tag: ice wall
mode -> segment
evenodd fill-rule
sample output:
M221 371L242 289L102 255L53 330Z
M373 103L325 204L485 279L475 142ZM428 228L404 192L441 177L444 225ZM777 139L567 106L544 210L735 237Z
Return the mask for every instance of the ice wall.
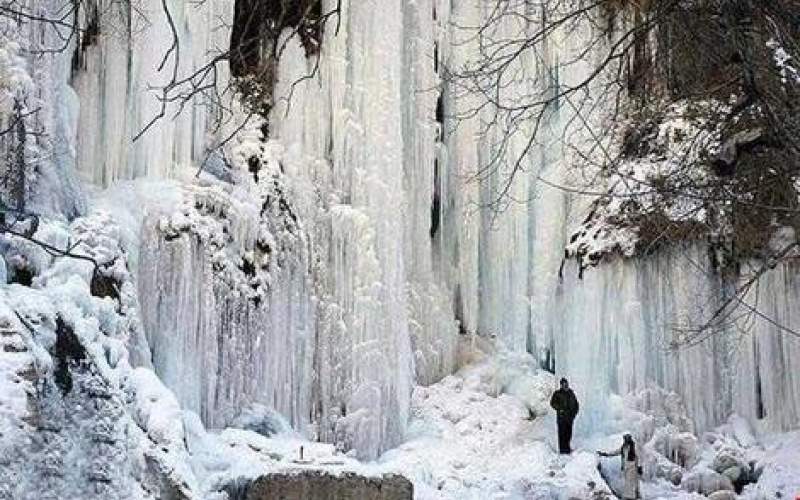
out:
M284 108L293 83L315 66L296 40L290 40L280 63L277 107L271 119L274 137L284 145L280 169L311 249L292 272L271 273L270 293L257 304L219 284L225 280L192 222L190 230L173 235L156 216L144 219L139 271L142 313L155 369L186 407L198 411L208 425L225 425L240 408L252 402L266 403L287 415L295 426L372 457L403 437L412 384L433 381L454 369L457 327L452 308L452 288L438 277L452 272L454 255L445 255L447 232L433 230L433 198L446 199L444 175L434 175L434 162L445 172L441 125L436 120L437 86L445 46L447 8L428 2L397 2L343 2L341 18L327 29L318 75L295 87L289 113ZM146 2L133 8L122 2L91 4L83 14L86 27L98 21L100 37L88 39L76 51L71 81L81 102L77 148L78 169L86 180L104 186L139 177L182 178L194 172L215 138L209 131L212 113L197 102L173 120L170 113L136 143L128 141L161 109L150 88L164 84L175 55L165 52L173 40L160 2ZM176 26L180 50L178 73L184 76L219 51L228 33L208 26L225 25L233 5L227 1L206 2L198 7L178 1L165 4ZM227 196L243 198L243 205L231 200L219 222L244 229L224 244L252 250L256 237L243 221L260 218L258 193L246 189ZM157 71L165 54L167 71ZM253 206L240 211L249 199Z
M288 174L308 181L323 193L321 203L308 203L306 209L315 223L315 251L322 261L315 273L319 303L318 343L319 355L319 422L321 437L355 447L371 457L390 443L398 443L404 432L412 383L433 381L454 369L456 330L448 288L439 278L442 261L451 267L451 260L436 256L436 231L432 231L432 205L437 188L433 168L441 149L435 111L438 96L434 41L445 36L446 9L436 13L433 2L343 2L340 31L335 34L331 23L326 34L318 77L296 88L288 114L285 101L273 111L274 134L287 147L286 164ZM312 70L295 42L281 60L277 95L287 96L293 83Z
M617 259L586 272L583 280L577 279L577 269L571 265L565 272L565 278L548 301L546 324L551 324L557 374L568 376L584 403L583 428L599 427L606 416L604 400L609 393L627 394L656 384L681 395L698 432L717 426L735 412L743 416L762 429L784 430L797 427L800 389L796 372L792 366L800 348L800 341L781 327L797 330L800 320L796 312L800 281L796 264L786 264L768 272L755 290L749 293L731 326L696 345L680 335L683 326L701 323L716 310L735 285L720 279L710 268L707 253L701 244L662 251L655 255L633 260Z
M69 60L72 68L70 84L77 94L80 104L78 126L76 165L83 178L96 185L107 186L117 181L147 176L160 177L177 177L181 170L193 170L224 133L214 121L215 108L207 105L213 96L201 93L196 101L189 101L179 114L182 99L172 99L176 92L170 93L170 102L163 102L161 89L171 81L184 79L229 49L229 29L233 13L233 0L213 0L198 6L185 0L120 2L107 0L92 0L80 4L78 19L86 31L78 38ZM220 89L225 89L228 76L227 63L214 64L213 78L217 79ZM163 117L136 142L131 141L156 117ZM210 84L212 79L195 78L198 86ZM169 18L175 26L175 33L170 29Z
M633 392L654 384L681 394L700 432L724 421L734 411L764 429L797 428L797 379L788 360L800 345L797 338L778 325L797 331L796 305L798 288L794 264L772 271L748 300L758 302L758 310L698 346L669 350L673 342L682 343L675 330L693 320L695 325L705 320L737 284L722 280L711 268L706 249L701 245L663 250L657 254L629 259L611 259L579 280L574 264L568 261L560 278L563 249L574 227L586 216L589 197L571 194L553 186L570 185L572 156L565 142L575 146L595 138L594 131L602 126L604 105L591 85L582 115L578 120L574 104L565 99L546 115L537 143L509 195L518 202L500 207L500 213L476 210L474 206L493 202L492 193L504 180L502 169L476 187L465 179L493 155L502 127L486 127L491 116L460 123L447 137L447 176L452 176L454 188L446 192L444 204L450 208L450 245L458 250L454 261L465 272L447 276L449 285L460 292L453 305L467 328L485 335L494 334L512 349L534 352L543 366L570 377L586 405L580 425L587 431L603 427L608 394ZM519 69L544 88L561 88L581 82L591 72L592 55L562 67L560 61L574 61L577 53L593 36L591 26L554 32L537 57L522 61ZM460 5L451 13L458 26L476 26L485 13L480 6ZM456 28L452 34L451 66L455 67L472 56L469 43L462 44ZM500 37L537 29L511 23L498 27ZM454 109L472 109L469 95L447 102ZM509 157L514 158L521 144L511 142ZM601 43L596 49L600 56L606 48Z
M567 174L571 160L564 139L575 145L591 133L590 127L596 126L603 108L588 94L583 120L575 120L575 110L567 102L557 101L544 110L535 141L528 143L534 123L503 123L481 98L463 91L464 81L444 82L448 117L446 143L447 156L444 241L457 272L448 276L449 283L457 292L454 306L466 331L495 336L509 348L537 353L551 348L540 333L553 328L546 320L546 300L553 292L567 235L584 202L553 186L568 185ZM588 25L553 31L537 52L530 51L515 61L508 72L517 76L518 81L499 92L508 105L529 101L532 91L549 96L565 86L581 83L591 71L591 58L579 56L583 43L593 37L593 27ZM453 9L448 63L451 68L474 67L480 60L475 27L483 24L493 10L479 2L460 4ZM509 15L492 24L491 40L518 40L536 34L538 26L524 19L538 19L537 6L525 5L525 17ZM521 163L512 183L507 185L518 157ZM561 68L564 60L572 62Z
M263 302L252 301L214 273L212 262L214 257L205 249L206 242L191 233L185 233L167 241L156 220L147 220L144 226L139 285L142 311L154 368L164 383L175 392L182 406L199 414L208 427L225 426L246 407L256 401L270 405L289 419L296 428L304 430L309 421L312 356L314 351L313 310L309 301L308 285L303 269L292 269L275 278L276 283Z
M505 182L502 170L478 183L472 177L496 152L502 128L488 126L485 113L454 127L450 116L476 104L442 79L445 64L457 66L474 57L476 48L456 26L479 26L489 4L435 0L344 0L339 18L327 25L317 72L304 79L316 66L296 40L289 40L278 67L277 104L270 118L271 138L280 143L278 176L301 227L304 244L294 249L295 265L269 271L269 287L257 300L229 282L218 258L245 268L245 256L259 251L260 222L283 220L262 212L265 191L244 181L242 165L216 199L212 235L189 210L144 218L138 273L142 316L155 369L185 407L199 412L212 427L227 423L244 406L256 402L276 407L299 429L372 457L403 439L412 384L433 382L455 369L457 330L495 336L512 350L534 352L543 364L571 377L589 409L583 427L600 426L605 396L655 383L680 392L701 428L715 423L734 410L775 428L797 425L798 380L788 367L797 354L797 344L761 320L749 336L716 339L706 345L673 355L659 349L670 322L700 302L713 303L724 288L714 277L688 269L679 252L604 264L579 281L567 267L563 283L558 276L564 245L575 222L582 219L587 200L551 187L568 181L569 159L560 138L600 126L592 117L576 122L568 101L549 110L539 138L509 194L517 201L497 211L483 209ZM48 122L68 146L57 173L76 168L87 182L104 187L143 177L187 179L220 135L213 126L214 112L197 102L173 119L174 106L139 142L129 142L161 109L150 87L164 84L177 54L166 53L173 39L160 1L135 2L84 2L80 20L87 28L98 22L97 36L85 38L50 66L55 118ZM232 0L189 2L170 0L164 3L175 24L179 43L178 72L185 76L227 47ZM580 81L590 70L591 57L562 69L559 61L572 60L593 27L552 34L543 52L519 64L529 83L548 89ZM791 324L798 295L795 270L786 267L768 274L769 294L760 296L763 306ZM495 28L510 37L537 28L512 21ZM525 148L524 133L509 146L509 157ZM218 237L222 243L209 252L208 243ZM702 263L702 250L689 250ZM166 71L157 71L166 54Z
M496 336L511 349L533 351L543 365L574 378L592 411L582 425L587 429L601 425L607 395L657 384L681 393L701 429L723 421L731 411L754 416L757 407L746 371L734 368L749 357L738 352L745 341L722 337L682 353L670 354L663 345L671 323L695 311L699 293L709 308L726 289L706 270L703 250L693 249L700 268L692 270L672 254L612 263L580 283L567 266L563 283L559 277L563 248L572 229L585 215L589 197L571 196L551 186L568 183L569 153L562 147L565 134L591 138L591 127L600 127L601 103L577 121L568 101L550 111L540 132L541 136L510 194L516 200L498 212L483 209L505 180L501 171L478 184L471 177L495 153L501 129L487 127L485 115L453 126L448 117L474 105L469 96L458 95L441 77L442 64L457 66L473 57L473 47L453 25L476 26L485 14L484 5L434 3L344 3L341 28L335 37L327 32L318 76L295 87L290 109L280 104L273 113L274 136L286 146L286 172L323 194L303 201L308 219L315 221L315 253L325 257L314 275L319 299L319 420L321 437L338 441L337 433L365 436L358 449L398 440L409 381L430 382L453 367L452 320L457 319L462 330ZM518 68L546 89L580 82L591 70L591 59L560 69L560 61L573 59L593 33L590 27L553 34L544 52ZM294 82L312 70L299 45L289 49L280 65L277 95L287 96ZM498 28L507 37L537 28L510 23ZM523 150L522 136L510 145L509 157ZM417 378L409 374L408 337ZM774 413L785 426L792 413ZM707 384L686 383L700 376Z

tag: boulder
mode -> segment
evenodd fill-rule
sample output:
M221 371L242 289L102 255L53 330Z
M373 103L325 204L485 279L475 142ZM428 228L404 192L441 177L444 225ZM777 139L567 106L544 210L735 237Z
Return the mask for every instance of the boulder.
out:
M246 485L237 485L236 500L413 500L413 485L406 477L393 474L371 477L364 476L351 472L333 474L317 470L300 470L269 474L261 477Z
M708 497L709 500L737 500L737 495L733 492L725 490L721 490L723 491L718 491L711 494Z
M732 483L736 483L738 481L746 479L746 473L741 467L737 466L732 466L722 471L722 474L730 479Z
M687 491L692 492L699 493L707 496L718 491L734 491L734 487L730 479L724 475L709 469L704 468L693 470L683 476L681 483L681 488Z
M724 473L730 469L736 468L741 472L749 469L749 467L743 456L742 452L732 447L722 447L714 457L711 468L718 473Z

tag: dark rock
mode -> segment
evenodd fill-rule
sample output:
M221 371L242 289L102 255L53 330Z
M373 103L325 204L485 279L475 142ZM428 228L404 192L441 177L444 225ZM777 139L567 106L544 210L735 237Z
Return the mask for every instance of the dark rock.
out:
M31 270L25 267L12 267L8 270L10 271L9 276L10 277L9 282L13 284L17 284L28 287L32 286L34 274Z
M72 376L70 372L71 367L82 366L86 359L86 352L80 341L71 327L64 322L61 317L58 317L56 323L56 339L53 356L55 366L54 375L55 382L61 390L64 395L70 392L73 385Z
M712 162L718 175L725 176L733 175L736 164L741 154L750 150L763 141L763 131L759 128L742 131L735 134L731 137L723 142L718 153Z
M113 277L106 274L98 268L93 273L90 284L90 292L93 296L102 298L109 297L118 301L120 297L119 294L119 282Z
M247 486L236 484L236 500L411 500L413 496L413 484L406 478L399 475L389 474L378 477L366 477L351 472L334 475L323 471L311 470L304 470L295 472L275 473L260 477Z

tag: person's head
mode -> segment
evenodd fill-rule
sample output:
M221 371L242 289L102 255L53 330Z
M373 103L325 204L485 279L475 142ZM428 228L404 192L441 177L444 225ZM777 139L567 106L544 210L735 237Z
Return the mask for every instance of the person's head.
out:
M626 443L633 443L633 438L631 434L629 433L625 433L623 436L623 442Z
M569 388L568 380L565 378L561 378L560 381L560 387L561 389L565 389Z

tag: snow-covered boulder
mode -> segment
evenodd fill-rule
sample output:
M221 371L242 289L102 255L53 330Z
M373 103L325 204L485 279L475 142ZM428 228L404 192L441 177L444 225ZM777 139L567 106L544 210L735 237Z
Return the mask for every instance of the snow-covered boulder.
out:
M707 496L709 500L736 500L737 496L734 492L726 490L720 490L722 491L717 491Z
M744 458L742 450L734 448L729 446L725 446L716 453L713 459L711 467L714 471L721 473L735 469L741 473L748 470L749 466Z
M293 429L285 417L273 409L260 404L253 404L246 408L231 422L230 427L250 430L266 437L282 434L294 434Z
M452 383L456 383L463 379L463 384L472 389L494 395L507 394L514 396L525 404L532 417L538 417L548 414L551 410L549 404L551 396L558 386L556 377L550 373L540 369L537 361L534 357L527 353L512 352L500 346L491 357L486 357L480 362L461 370L458 378L454 378Z
M707 496L718 491L734 491L733 485L729 478L719 473L707 468L697 468L683 476L681 483L681 488L687 491L702 494Z

